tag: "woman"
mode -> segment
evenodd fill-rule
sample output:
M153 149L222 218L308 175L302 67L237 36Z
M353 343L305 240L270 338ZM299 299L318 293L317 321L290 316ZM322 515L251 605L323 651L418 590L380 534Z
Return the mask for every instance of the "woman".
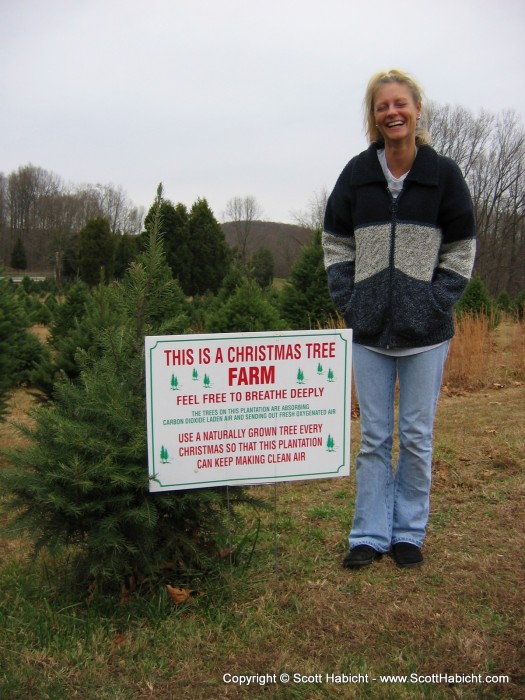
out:
M453 310L471 275L475 252L474 212L468 188L456 163L432 150L428 134L419 127L423 93L412 77L396 69L372 76L365 95L365 127L370 147L346 164L327 202L323 242L330 295L348 327L353 329L353 356L355 384L359 403L362 439L356 467L357 494L354 518L349 538L350 549L342 564L348 568L363 568L390 551L399 567L417 567L424 561L421 551L428 519L431 476L433 423L449 341L454 334ZM394 476L392 454L395 380L399 380L399 456Z

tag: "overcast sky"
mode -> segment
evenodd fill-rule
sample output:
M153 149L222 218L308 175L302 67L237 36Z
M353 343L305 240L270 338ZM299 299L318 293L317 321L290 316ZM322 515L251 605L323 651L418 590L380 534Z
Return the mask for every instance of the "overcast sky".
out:
M314 193L331 188L348 158L365 147L360 104L368 78L375 71L399 66L419 79L428 98L441 104L460 104L477 114L482 108L495 113L514 108L525 120L525 2L519 0L243 0L0 0L0 171L6 175L28 162L59 175L67 185L109 183L123 188L135 205L150 208L159 182L163 181L166 198L190 206L199 197L205 197L220 221L229 197L255 195L267 220L293 222L295 213L307 210Z

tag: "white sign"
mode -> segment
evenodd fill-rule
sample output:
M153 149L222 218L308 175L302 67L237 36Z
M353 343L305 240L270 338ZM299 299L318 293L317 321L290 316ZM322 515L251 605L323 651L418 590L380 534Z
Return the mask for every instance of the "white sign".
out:
M310 331L145 337L148 448L150 491L158 491L347 476L350 469L351 382L351 330Z

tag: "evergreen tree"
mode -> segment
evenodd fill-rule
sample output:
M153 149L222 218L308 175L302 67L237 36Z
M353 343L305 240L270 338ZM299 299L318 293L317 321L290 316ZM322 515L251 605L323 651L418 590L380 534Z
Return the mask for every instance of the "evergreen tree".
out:
M39 283L33 281L28 277L24 277L21 284L16 285L15 292L17 297L20 301L27 315L30 325L38 324L42 324L46 325L50 323L52 319L52 314L50 306L46 304L42 296L39 292ZM52 294L49 298L54 298Z
M60 276L63 281L70 282L79 278L79 235L77 234L72 236L68 243L60 260Z
M274 330L281 330L285 327L276 308L268 301L260 287L252 280L245 279L232 295L217 309L213 310L208 318L207 327L209 331L218 333L223 332L254 332Z
M6 402L12 389L30 378L30 374L42 360L44 349L39 340L28 330L29 322L27 314L17 295L5 277L0 276L0 420L5 416Z
M250 267L251 277L258 283L261 288L265 289L271 286L274 276L274 261L271 251L267 248L262 247L256 250L253 254L250 261Z
M497 310L482 279L478 275L474 275L469 281L461 297L455 306L456 312L460 314L483 315L490 319L496 324L498 320Z
M205 333L210 331L209 322L217 314L222 313L222 307L237 291L242 285L247 283L248 279L245 274L244 268L239 261L234 260L223 279L220 289L216 295L209 291L202 295L195 296L192 301L191 307L192 319L192 328L194 333Z
M53 318L52 311L48 305L37 300L31 311L29 315L29 318L32 324L40 324L46 326L50 324Z
M68 288L63 301L59 304L55 310L53 321L50 326L50 335L51 343L53 346L57 339L65 335L74 323L76 319L80 318L84 315L86 303L89 297L89 288L85 283L79 280L74 283Z
M312 244L304 247L291 271L291 283L284 288L281 294L281 314L290 328L306 330L321 327L326 327L330 318L335 318L336 311L328 292L327 277L324 265L323 251L321 241L321 235L318 230L314 234Z
M516 297L513 303L513 309L516 314L517 318L521 321L525 318L525 290Z
M189 226L192 257L192 274L187 293L191 295L202 294L208 290L217 293L229 268L229 253L222 228L215 218L205 199L198 199L192 207L189 217Z
M26 253L24 245L22 239L18 237L13 249L10 263L13 268L17 270L26 270L28 266Z
M174 277L178 280L185 294L191 294L191 284L193 264L193 255L190 243L189 215L185 206L181 202L175 206L171 201L163 199L160 213L162 220L163 236L166 259ZM154 204L146 216L144 239L147 240L155 219Z
M123 277L132 261L137 257L140 251L140 236L125 233L121 235L115 235L114 277L119 280Z
M75 356L80 349L93 352L98 342L102 325L103 314L97 314L98 307L105 308L101 297L97 305L97 290L92 297L88 285L77 280L68 290L63 301L59 303L54 299L53 303L49 302L49 306L53 309L51 322L49 326L48 346L51 352L46 352L40 363L31 376L32 384L48 399L52 399L55 381L58 377L76 379L81 371ZM99 297L103 296L102 289Z
M221 286L217 295L217 301L221 304L227 301L231 296L235 294L238 289L247 282L248 278L245 271L244 267L238 260L234 260L232 264L230 265L226 274L222 281Z
M513 302L509 294L505 289L498 295L496 302L498 308L502 311L506 313L512 313Z
M26 315L29 315L33 308L33 300L30 295L27 291L27 286L25 283L26 278L23 278L22 282L18 284L12 286L12 290L15 296L18 300Z
M48 308L54 320L55 313L58 309L59 303L55 294L51 292L45 299L44 304Z
M91 286L111 279L113 275L115 247L115 239L111 232L108 220L104 217L97 217L88 221L79 234L78 261L80 278L86 283Z
M178 203L175 208L174 215L174 224L178 233L177 238L167 254L167 260L173 272L174 277L178 280L185 294L191 294L191 285L195 255L192 250L189 217L187 209L182 203Z
M6 412L6 402L14 384L13 377L17 361L16 355L13 349L13 341L25 331L25 325L22 321L25 317L20 304L9 287L6 279L3 276L0 280L0 421Z
M55 401L34 411L34 426L21 428L30 441L30 446L10 452L11 467L0 471L0 480L14 513L11 528L24 528L38 546L53 550L64 545L74 545L77 553L78 572L97 579L101 587L104 582L115 584L134 572L154 576L164 562L173 561L189 569L204 566L217 551L218 538L226 532L225 523L229 506L245 499L243 490L237 488L227 501L225 489L209 489L150 494L148 486L145 385L144 336L185 331L187 323L185 301L179 286L173 279L162 251L158 215L146 251L130 267L123 281L110 287L121 323L100 329L102 351L96 358L80 352L81 374L76 382L65 380L56 384ZM157 201L160 208L161 194L160 187Z
M51 327L49 343L54 352L49 370L51 375L48 379L48 386L38 387L51 398L54 381L60 376L75 380L80 374L81 368L77 355L82 351L92 358L99 356L103 349L101 329L118 325L120 322L118 309L114 305L114 291L105 285L100 285L90 290L82 283L76 283L71 288L64 303L60 306Z

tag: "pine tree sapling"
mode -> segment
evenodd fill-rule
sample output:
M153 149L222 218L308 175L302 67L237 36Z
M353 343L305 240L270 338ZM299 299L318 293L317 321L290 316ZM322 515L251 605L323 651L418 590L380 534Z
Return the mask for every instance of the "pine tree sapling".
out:
M111 279L113 275L116 241L110 229L109 220L105 217L97 217L88 221L79 234L78 257L79 270L81 279L88 285L95 285Z
M64 300L55 311L53 321L50 327L51 342L53 343L57 337L61 337L66 334L75 320L82 317L85 311L85 307L86 303L89 298L89 289L87 285L80 280L70 286L65 296Z
M188 211L181 202L175 206L169 200L163 199L160 206L160 215L162 219L163 240L167 264L171 269L173 275L179 282L185 294L191 294L191 283L193 264L193 252L191 246ZM148 240L157 215L156 204L153 204L145 219L145 232L141 235Z
M496 302L498 308L505 313L511 314L513 305L512 300L509 294L505 289L498 295Z
M222 228L214 216L206 200L198 199L192 207L189 217L190 244L192 253L192 272L188 294L202 294L209 290L215 293L219 289L228 270L229 262L229 253Z
M116 279L121 279L124 275L132 261L136 258L139 253L140 245L140 236L125 233L121 235L115 234L115 248L114 271L114 275Z
M13 268L20 271L26 270L28 266L26 253L24 245L22 239L18 237L14 247L11 255L11 259L10 263Z
M330 319L336 317L336 310L329 295L320 234L315 231L311 245L304 247L291 272L290 284L284 287L281 294L281 314L290 329L308 329L324 327L329 323Z
M269 302L263 291L255 281L244 278L236 290L218 309L214 309L207 321L207 329L212 332L253 332L275 330L282 330L284 325L275 306Z
M261 288L266 289L270 287L273 281L274 275L274 261L271 251L267 248L261 247L254 252L250 260L250 269L251 277L258 283Z
M525 319L525 290L516 297L513 303L513 309L516 316L520 321Z
M456 304L455 309L457 313L462 314L466 313L474 316L483 315L495 326L499 321L499 310L495 305L483 281L478 275L474 275L469 281L460 299Z

